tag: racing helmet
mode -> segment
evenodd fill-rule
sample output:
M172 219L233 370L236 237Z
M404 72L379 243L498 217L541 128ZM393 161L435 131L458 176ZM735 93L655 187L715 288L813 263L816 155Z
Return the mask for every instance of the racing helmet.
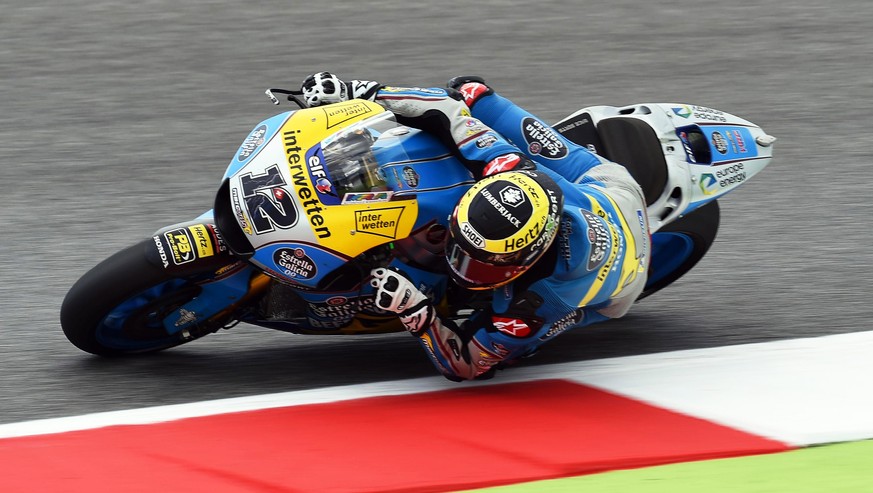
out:
M563 204L563 194L556 182L542 171L528 170L515 170L489 176L474 184L460 199L451 217L446 252L450 277L462 287L474 290L492 289L511 282L529 269L546 251L553 242L558 230Z

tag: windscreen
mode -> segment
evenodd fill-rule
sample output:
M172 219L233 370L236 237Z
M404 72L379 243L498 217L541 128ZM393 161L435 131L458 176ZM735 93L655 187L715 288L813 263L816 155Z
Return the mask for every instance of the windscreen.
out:
M316 187L332 185L334 194L341 199L346 193L373 192L388 190L373 149L377 139L383 134L398 126L392 113L386 112L346 128L323 141L322 146L325 168L331 181L316 180Z

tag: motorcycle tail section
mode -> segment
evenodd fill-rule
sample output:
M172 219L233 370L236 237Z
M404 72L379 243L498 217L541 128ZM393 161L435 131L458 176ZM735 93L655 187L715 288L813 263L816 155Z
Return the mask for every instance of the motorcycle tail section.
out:
M582 109L553 125L559 133L601 155L626 166L645 191L651 228L654 231L729 192L759 172L771 162L774 139L753 123L720 110L694 105L671 103L647 103L621 107L595 106Z

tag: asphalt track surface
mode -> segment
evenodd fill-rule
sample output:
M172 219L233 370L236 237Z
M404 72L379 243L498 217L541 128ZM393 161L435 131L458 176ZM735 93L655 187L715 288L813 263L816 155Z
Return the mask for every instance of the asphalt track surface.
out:
M253 125L277 112L262 93L266 87L294 87L310 72L329 68L348 78L374 79L398 85L439 85L456 74L480 73L500 92L552 123L585 105L664 101L706 105L748 118L778 138L775 163L722 201L722 228L714 247L697 268L674 286L638 304L625 319L563 335L525 365L552 363L869 330L873 263L868 184L873 177L870 125L873 72L871 68L873 4L865 0L746 0L700 4L667 0L595 2L434 2L402 9L399 2L144 2L67 1L51 4L6 0L0 20L0 174L0 423L112 410L432 375L433 371L413 340L403 334L354 338L295 336L244 325L155 356L104 360L73 348L59 329L58 312L64 294L82 273L109 255L165 225L192 218L209 208L222 171Z

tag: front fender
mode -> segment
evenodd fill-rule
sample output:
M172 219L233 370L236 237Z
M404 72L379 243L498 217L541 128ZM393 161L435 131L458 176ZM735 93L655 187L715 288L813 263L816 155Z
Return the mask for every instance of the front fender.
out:
M233 262L237 260L228 249L221 235L211 219L211 214L207 213L197 219L184 223L180 223L165 227L154 233L146 251L146 257L150 263L178 275L187 275L214 269Z

